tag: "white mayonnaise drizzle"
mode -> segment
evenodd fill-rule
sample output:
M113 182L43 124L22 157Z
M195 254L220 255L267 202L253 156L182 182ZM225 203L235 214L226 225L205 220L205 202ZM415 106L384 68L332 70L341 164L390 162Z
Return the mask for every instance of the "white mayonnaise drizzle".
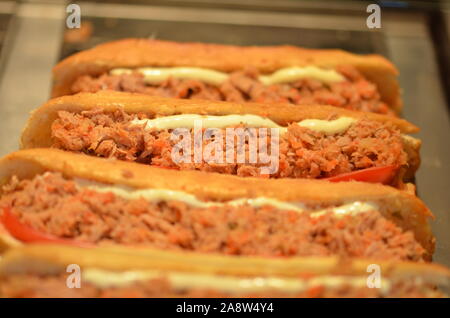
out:
M145 129L151 129L153 128L161 130L165 129L184 128L194 128L194 124L198 121L201 122L202 128L220 128L242 124L249 127L283 128L271 120L257 115L232 115L216 116L192 114L183 114L181 115L177 115L161 117L153 119L141 119L143 120L136 119L132 121L132 125L145 125Z
M367 283L367 278L360 276L336 276L326 275L315 277L308 279L279 277L274 276L262 277L251 277L246 278L242 277L207 274L177 272L139 271L135 271L115 272L92 268L93 269L85 269L82 273L82 279L86 282L91 283L101 288L116 287L120 287L129 285L135 282L149 280L161 277L167 278L174 289L210 289L232 293L248 293L261 292L269 290L276 290L288 293L300 292L309 288L317 286L323 286L329 288L335 288L344 285L348 285L354 287L365 287ZM390 287L390 282L386 279L382 279L382 289L387 292Z
M275 72L270 75L263 75L259 76L259 81L266 85L270 85L282 83L287 83L296 81L302 79L314 79L324 83L329 83L340 82L346 79L341 74L334 70L327 70L323 69L313 66L307 66L305 67L294 67L284 68L279 70Z
M247 115L230 115L218 116L191 114L185 114L181 115L177 115L161 117L153 119L135 119L131 121L131 125L144 125L144 129L157 129L159 130L181 128L193 128L201 123L201 128L221 128L243 124L247 127L279 128L281 134L286 132L287 128L279 125L270 119L255 115L245 114ZM334 120L307 119L297 122L298 125L318 132L322 132L328 134L336 134L346 131L358 119L347 117L341 117Z
M124 68L117 68L110 71L110 75L116 75L129 74L133 72L138 72L142 74L146 83L151 84L157 84L166 80L170 77L180 79L192 79L199 80L205 83L217 86L228 80L229 74L211 69L194 67L166 67L162 68L154 67L143 67L134 69ZM314 79L326 83L333 83L345 80L344 76L332 69L324 69L313 66L306 66L304 67L289 67L280 69L271 74L258 76L259 81L266 85L271 85L276 84L293 82L302 79Z
M142 198L151 202L174 201L183 202L190 206L198 208L203 208L229 206L237 207L247 205L254 207L270 206L282 210L295 211L299 213L308 211L302 203L285 202L272 198L262 197L237 199L225 202L201 201L193 195L187 192L164 189L129 190L114 186L100 185L95 185L91 184L83 187L97 192L106 193L110 192L120 197L130 200ZM311 212L311 217L318 217L327 213L333 213L337 216L350 215L354 215L365 212L379 210L376 204L368 202L355 201L335 207L331 207ZM84 180L81 184L87 184Z

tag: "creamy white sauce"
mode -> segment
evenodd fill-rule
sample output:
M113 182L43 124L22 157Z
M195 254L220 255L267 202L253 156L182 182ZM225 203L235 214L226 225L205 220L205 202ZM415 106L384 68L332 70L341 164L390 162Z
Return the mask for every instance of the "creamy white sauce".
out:
M117 68L110 71L110 75L116 75L129 74L133 72L138 72L142 74L146 83L151 84L157 84L166 80L170 77L180 79L192 79L199 80L208 84L218 86L229 79L229 74L206 68L188 67L167 67L163 68L149 67L143 67L134 69L124 68ZM271 74L258 76L259 81L266 85L271 85L276 84L293 82L302 79L314 79L326 83L333 83L345 80L344 76L332 69L324 69L313 66L306 66L304 67L291 67L283 68Z
M170 77L178 79L192 79L199 80L208 84L215 85L217 86L224 82L229 78L228 74L213 70L209 69L190 67L181 67L159 68L154 68L146 67L144 68L138 68L134 70L144 75L145 82L151 84L157 84L162 82L166 80ZM113 75L129 74L133 71L129 69L113 69L110 73Z
M190 206L200 208L231 206L237 207L246 205L256 207L270 206L282 210L294 211L299 213L308 212L303 203L285 202L272 198L263 197L249 198L243 198L224 202L202 201L197 198L193 195L189 193L181 191L175 191L167 189L157 189L129 190L114 186L86 185L83 187L97 192L106 193L110 192L120 197L130 200L142 198L151 202L176 201L185 203ZM318 217L327 213L332 213L337 216L350 215L354 215L365 212L379 210L376 204L369 202L356 201L337 206L310 212L311 217Z
M145 129L155 129L162 130L166 129L185 128L191 129L201 124L201 128L222 128L232 126L236 126L242 124L247 127L279 128L281 134L286 132L288 128L279 125L270 119L255 115L245 114L247 115L228 115L220 116L189 114L184 114L182 115L177 115L161 117L153 119L135 119L131 121L131 125L143 125ZM322 132L328 134L335 134L345 132L358 119L347 117L341 117L334 120L307 119L297 122L298 125L318 132Z
M129 285L135 282L144 281L159 278L166 278L174 289L210 289L232 293L248 293L261 292L269 290L277 290L288 293L300 292L309 288L317 286L323 286L327 288L335 288L344 285L355 287L365 287L367 283L367 278L360 276L336 276L326 275L315 277L308 279L279 277L274 276L262 277L250 277L246 278L242 277L207 274L176 272L140 271L135 271L115 272L92 268L82 271L82 277L85 282L91 283L101 288L116 287L121 287ZM382 290L387 291L390 287L390 282L386 279L382 279Z
M284 68L279 70L275 72L270 75L263 75L259 77L259 81L266 85L270 85L284 83L294 82L301 79L314 79L324 83L329 83L340 82L345 80L344 76L334 70L327 70L323 69L313 66L308 66L304 67L296 67Z

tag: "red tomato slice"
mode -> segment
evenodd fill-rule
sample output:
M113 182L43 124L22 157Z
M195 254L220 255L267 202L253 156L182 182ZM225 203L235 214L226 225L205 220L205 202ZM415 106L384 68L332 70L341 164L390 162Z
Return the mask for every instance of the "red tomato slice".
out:
M395 172L397 171L398 167L394 165L379 167L374 167L342 174L332 177L323 179L333 182L348 181L352 180L356 181L360 181L372 183L376 183L389 184L395 176Z
M58 238L58 237L48 234L42 233L25 224L21 223L19 219L11 213L10 209L11 208L7 207L3 209L3 212L0 216L0 220L8 232L15 238L23 242L32 243L53 243L73 245L83 247L89 247L89 244L75 241L76 240Z

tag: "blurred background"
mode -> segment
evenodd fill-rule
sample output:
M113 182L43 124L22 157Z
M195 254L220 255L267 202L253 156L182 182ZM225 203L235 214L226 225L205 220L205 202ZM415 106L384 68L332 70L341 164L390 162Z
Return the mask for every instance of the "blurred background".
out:
M241 45L266 45L289 44L313 48L339 48L358 53L377 53L385 56L394 62L400 71L400 82L403 89L404 107L403 116L423 129L416 137L422 139L422 165L417 176L418 193L436 215L433 226L438 242L435 260L450 266L450 72L450 1L333 1L267 0L196 0L66 1L30 1L0 1L0 156L18 148L18 137L30 111L48 99L51 83L51 68L60 60L72 54L102 42L127 37L153 38L180 41L195 41ZM77 3L81 9L81 29L66 29L67 7L68 3ZM381 6L381 28L369 29L365 21L370 14L365 10L371 2Z

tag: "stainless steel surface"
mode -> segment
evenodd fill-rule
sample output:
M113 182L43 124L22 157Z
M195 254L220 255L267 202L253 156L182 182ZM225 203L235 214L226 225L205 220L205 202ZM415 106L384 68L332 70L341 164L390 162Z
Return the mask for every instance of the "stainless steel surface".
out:
M50 70L57 59L104 41L125 37L153 37L181 41L199 41L246 45L292 44L309 47L338 47L360 53L380 53L393 60L400 70L400 81L404 91L404 116L422 128L418 137L422 139L422 166L417 176L417 184L420 195L436 215L433 227L437 240L436 261L450 266L450 152L448 139L450 135L449 109L444 99L443 88L440 81L432 43L429 37L425 15L421 13L396 13L382 12L382 28L378 30L368 30L365 25L366 11L348 16L316 13L280 12L256 12L226 9L161 7L151 6L81 3L83 21L90 21L94 27L92 38L83 44L62 44L64 9L63 4L48 4L41 10L37 7L41 4L21 4L19 8L13 31L16 36L9 49L8 60L2 73L0 89L0 156L17 148L17 139L30 110L42 103L48 96L50 85Z
M0 131L0 154L3 155L18 148L18 138L30 111L38 105L48 99L51 82L51 69L57 60L62 36L63 19L65 14L64 5L46 5L22 4L17 9L17 14L9 31L14 34L14 39L6 49L8 51L0 84L0 116L1 120Z
M252 12L240 10L223 9L219 10L204 8L184 8L156 6L129 5L117 4L107 4L91 3L87 2L82 4L83 12L89 16L95 16L107 18L127 18L148 20L173 21L221 23L225 23L229 25L255 25L270 26L301 27L319 29L355 30L360 30L365 27L365 18L362 16L342 16L326 14L279 13L267 12Z

